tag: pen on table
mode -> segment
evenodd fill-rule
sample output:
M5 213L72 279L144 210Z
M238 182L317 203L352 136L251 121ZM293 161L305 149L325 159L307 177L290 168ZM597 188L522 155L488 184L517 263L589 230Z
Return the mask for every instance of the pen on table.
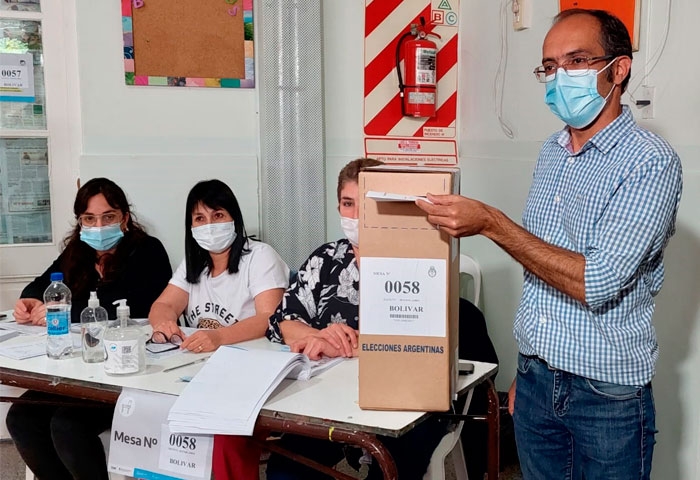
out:
M225 347L226 347L239 350L246 351L248 350L244 347L236 345L225 345Z
M209 359L209 356L206 357L198 359L187 363L174 366L163 369L164 373L184 367L189 366L203 362L204 362Z

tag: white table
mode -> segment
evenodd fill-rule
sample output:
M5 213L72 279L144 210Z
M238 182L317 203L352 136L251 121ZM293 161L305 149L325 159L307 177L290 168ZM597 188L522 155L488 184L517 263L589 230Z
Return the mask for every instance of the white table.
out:
M360 445L368 449L382 467L386 478L396 478L395 467L388 452L376 438L376 434L397 437L405 433L430 415L426 412L361 410L358 404L358 359L349 359L307 381L284 380L266 402L256 424L256 428L279 432L288 432ZM115 403L123 386L161 393L178 395L187 385L178 379L184 375L194 375L204 363L184 367L168 372L162 372L165 368L186 363L208 354L183 353L148 365L144 372L128 376L110 376L105 374L101 363L85 364L78 354L68 359L54 360L44 356L21 360L16 360L0 356L0 383L13 386L102 402ZM497 365L472 361L476 367L473 374L459 377L458 391L467 392L497 371ZM280 348L263 338L242 344L249 348ZM3 345L24 343L31 340L42 341L39 336L20 336L4 341Z

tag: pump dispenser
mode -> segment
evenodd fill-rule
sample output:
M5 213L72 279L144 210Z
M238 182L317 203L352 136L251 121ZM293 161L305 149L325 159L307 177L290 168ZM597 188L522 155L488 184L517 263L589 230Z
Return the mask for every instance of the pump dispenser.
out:
M106 355L105 366L105 373L112 375L125 375L137 373L145 368L145 339L139 327L128 327L130 312L125 299L112 302L117 306L117 322L106 330L104 337Z
M113 305L118 305L116 310L117 312L117 319L119 323L121 328L126 328L128 325L128 320L130 316L130 307L126 304L127 300L125 299L121 299L113 302Z

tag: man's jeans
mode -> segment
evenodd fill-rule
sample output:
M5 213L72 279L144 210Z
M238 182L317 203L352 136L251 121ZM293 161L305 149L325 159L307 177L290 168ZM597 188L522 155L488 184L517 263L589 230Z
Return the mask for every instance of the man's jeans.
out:
M577 480L583 478L587 480L630 480L649 479L655 438L655 408L650 384L644 387L626 386L596 381L551 368L541 359L519 355L514 413L515 436L524 480Z

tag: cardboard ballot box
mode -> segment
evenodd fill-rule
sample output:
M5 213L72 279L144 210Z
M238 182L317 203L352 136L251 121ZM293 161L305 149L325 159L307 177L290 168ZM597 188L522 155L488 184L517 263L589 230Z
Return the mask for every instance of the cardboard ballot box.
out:
M459 193L459 169L449 168L378 166L361 172L359 176L360 205L359 222L360 257L359 378L359 406L364 409L448 411L455 389L457 374L458 338L459 242L428 222L426 214L416 206L415 199L428 193L439 194Z

